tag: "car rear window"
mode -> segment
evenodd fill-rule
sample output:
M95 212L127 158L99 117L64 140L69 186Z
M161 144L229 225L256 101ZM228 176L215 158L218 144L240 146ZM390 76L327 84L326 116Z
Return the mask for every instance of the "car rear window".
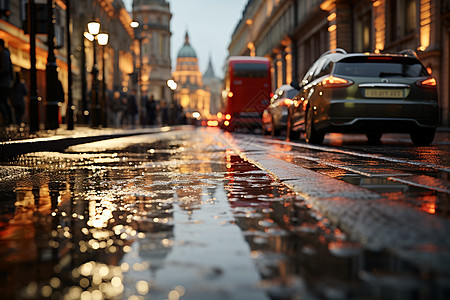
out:
M424 67L417 59L406 57L373 56L365 56L363 57L354 57L346 58L336 63L334 73L338 75L362 77L425 77L430 76Z
M297 95L299 91L295 89L294 89L287 91L286 96L286 98L292 99Z

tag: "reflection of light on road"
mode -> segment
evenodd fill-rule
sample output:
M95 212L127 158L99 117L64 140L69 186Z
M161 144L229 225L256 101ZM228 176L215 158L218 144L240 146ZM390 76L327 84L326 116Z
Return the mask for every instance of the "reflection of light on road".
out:
M97 197L93 197L89 202L89 218L88 225L97 228L105 228L108 224L109 220L113 218L112 212L116 210L116 205L113 201L115 200L104 197L98 199Z
M423 199L422 210L430 214L435 214L436 212L437 207L436 202L436 198L434 195L430 195L428 196L427 196Z
M122 294L124 290L122 270L121 266L111 266L101 263L91 261L82 265L73 271L72 274L74 278L80 278L79 281L80 287L71 287L67 295L69 299L106 299L115 298ZM84 291L83 289L88 289Z

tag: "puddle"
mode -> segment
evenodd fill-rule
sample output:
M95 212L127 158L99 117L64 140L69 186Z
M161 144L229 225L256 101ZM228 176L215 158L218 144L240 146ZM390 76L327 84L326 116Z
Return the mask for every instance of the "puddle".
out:
M114 144L123 145L122 139L109 143L106 151L28 154L1 166L12 170L0 183L0 293L6 299L271 299L375 299L442 298L449 290L449 282L410 265L385 252L369 251L357 243L352 242L341 230L308 206L285 186L234 154L209 135L201 134L148 142L142 137L119 150L114 150Z

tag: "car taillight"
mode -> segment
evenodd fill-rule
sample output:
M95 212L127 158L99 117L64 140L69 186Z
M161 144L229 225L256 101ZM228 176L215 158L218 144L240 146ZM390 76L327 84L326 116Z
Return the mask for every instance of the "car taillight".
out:
M228 97L231 98L234 96L233 92L229 91L231 92L228 92Z
M437 82L435 78L427 78L429 79L418 81L417 80L416 85L420 86L418 87L432 88L437 86Z
M325 77L321 82L323 87L327 88L346 87L347 87L353 84L353 82L352 81L330 75L330 76Z

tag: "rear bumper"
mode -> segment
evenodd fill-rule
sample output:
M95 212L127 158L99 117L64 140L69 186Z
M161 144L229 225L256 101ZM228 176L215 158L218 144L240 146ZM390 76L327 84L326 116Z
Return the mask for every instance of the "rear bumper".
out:
M439 117L439 108L436 102L428 102L424 101L420 102L406 101L378 101L354 100L352 101L332 101L329 107L327 118L320 118L316 129L331 132L361 132L365 133L370 132L385 132L408 133L421 128L437 128Z

